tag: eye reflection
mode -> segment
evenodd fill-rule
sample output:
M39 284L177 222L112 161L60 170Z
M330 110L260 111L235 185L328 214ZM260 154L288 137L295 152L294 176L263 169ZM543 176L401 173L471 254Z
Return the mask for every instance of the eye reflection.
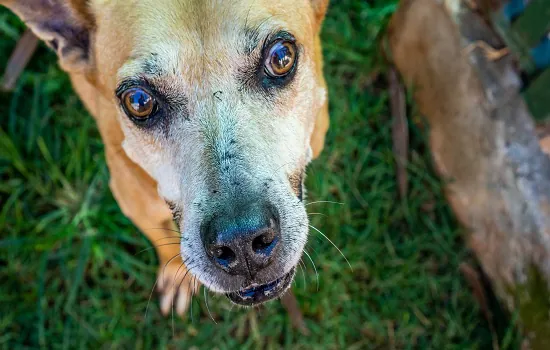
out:
M294 43L287 41L279 40L274 43L270 49L266 59L265 67L268 74L273 77L281 77L286 75L290 72L294 65L296 57L296 49Z
M154 110L155 105L155 101L151 95L142 89L138 88L133 88L128 90L123 94L122 98L126 111L133 117L139 119L147 119L151 114Z

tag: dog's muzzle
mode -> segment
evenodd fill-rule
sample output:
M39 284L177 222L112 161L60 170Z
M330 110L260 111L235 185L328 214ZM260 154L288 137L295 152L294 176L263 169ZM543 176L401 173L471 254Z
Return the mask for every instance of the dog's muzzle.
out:
M230 300L238 304L250 306L265 302L278 296L288 288L292 281L294 269L280 277L273 276L273 269L268 269L280 255L282 240L278 214L275 209L266 204L248 203L236 205L234 201L234 206L227 212L220 212L216 214L201 227L201 237L206 254L213 265L230 275L242 277L246 281L243 288L226 294ZM272 278L271 282L263 283L263 282Z

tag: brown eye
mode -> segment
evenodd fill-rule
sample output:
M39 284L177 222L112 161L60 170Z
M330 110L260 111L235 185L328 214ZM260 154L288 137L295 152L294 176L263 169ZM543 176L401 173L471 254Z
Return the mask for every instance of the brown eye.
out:
M291 72L295 62L296 58L296 48L294 43L287 41L279 40L274 43L271 47L268 53L265 64L265 68L268 74L273 77L281 77L286 75Z
M154 111L155 107L155 101L151 95L142 89L138 88L132 88L123 93L122 97L122 101L124 105L126 111L133 117L139 120L144 120L148 118Z

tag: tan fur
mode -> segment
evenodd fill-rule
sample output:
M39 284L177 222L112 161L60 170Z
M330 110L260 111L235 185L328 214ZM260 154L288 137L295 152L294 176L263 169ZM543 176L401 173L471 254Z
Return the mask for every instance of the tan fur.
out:
M322 72L321 44L318 33L329 0L270 1L266 0L243 1L209 0L151 0L129 1L103 0L70 0L65 3L73 15L74 24L90 30L92 53L84 68L81 59L60 57L61 66L69 72L75 89L96 121L104 143L107 162L111 176L110 187L122 210L157 248L161 268L167 266L159 283L163 292L161 304L163 312L168 312L176 292L180 297L175 301L178 313L183 313L188 304L189 283L178 283L185 274L183 268L175 278L182 260L174 259L180 252L178 245L157 246L178 241L171 213L165 201L159 196L155 174L133 161L142 161L142 153L161 153L153 138L135 132L129 121L121 116L113 93L121 76L139 74L141 57L155 50L164 50L168 56L175 49L185 53L186 64L171 61L175 66L169 69L182 71L169 82L162 82L168 86L190 86L194 82L213 74L209 70L223 72L223 65L231 64L218 40L221 32L230 32L236 24L259 23L266 18L286 24L303 47L305 54L304 61L309 58L312 63L311 78L316 84L313 104L317 111L310 129L310 141L313 157L317 157L322 150L329 121L326 88ZM8 6L26 21L35 21L41 15L28 10L33 6L30 1L0 0L0 4ZM293 108L300 113L311 113L311 110L301 110L295 93L288 93L285 108ZM203 43L203 50L209 50L207 58L201 50L190 52L188 48L195 47L198 35ZM305 115L297 115L297 122L308 125L310 118ZM306 88L309 78L303 76L297 86ZM202 95L201 99L211 98L209 90ZM159 38L169 38L176 41L159 42ZM178 292L173 287L173 282L180 285ZM219 9L210 12L208 5ZM49 41L49 33L41 35ZM216 81L211 81L211 85L216 89Z
M319 156L323 149L325 141L325 136L328 130L329 126L328 96L322 106L316 120L312 136L310 141L313 153L313 158L315 159ZM326 85L323 74L322 49L320 38L318 36L315 41L316 58L316 75L318 80L318 84L326 89ZM326 10L326 6L325 4L324 10ZM328 5L328 2L324 3Z

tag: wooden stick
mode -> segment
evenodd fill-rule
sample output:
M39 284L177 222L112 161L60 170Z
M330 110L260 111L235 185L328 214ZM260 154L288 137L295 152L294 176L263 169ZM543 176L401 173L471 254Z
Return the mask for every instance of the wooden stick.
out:
M306 335L306 336L310 334L309 330L306 325L304 321L303 316L296 298L291 290L283 295L281 299L282 304L289 314L292 326L299 330L301 334Z
M39 39L34 35L30 29L27 29L18 41L6 67L3 77L0 83L0 90L5 91L12 91L15 87L18 79L37 47Z
M392 118L392 131L393 151L396 162L396 173L399 192L401 198L406 198L408 190L408 177L407 170L409 146L409 140L408 125L406 111L406 101L404 88L399 79L398 74L395 68L391 67L388 73L388 78L390 97L390 103Z

